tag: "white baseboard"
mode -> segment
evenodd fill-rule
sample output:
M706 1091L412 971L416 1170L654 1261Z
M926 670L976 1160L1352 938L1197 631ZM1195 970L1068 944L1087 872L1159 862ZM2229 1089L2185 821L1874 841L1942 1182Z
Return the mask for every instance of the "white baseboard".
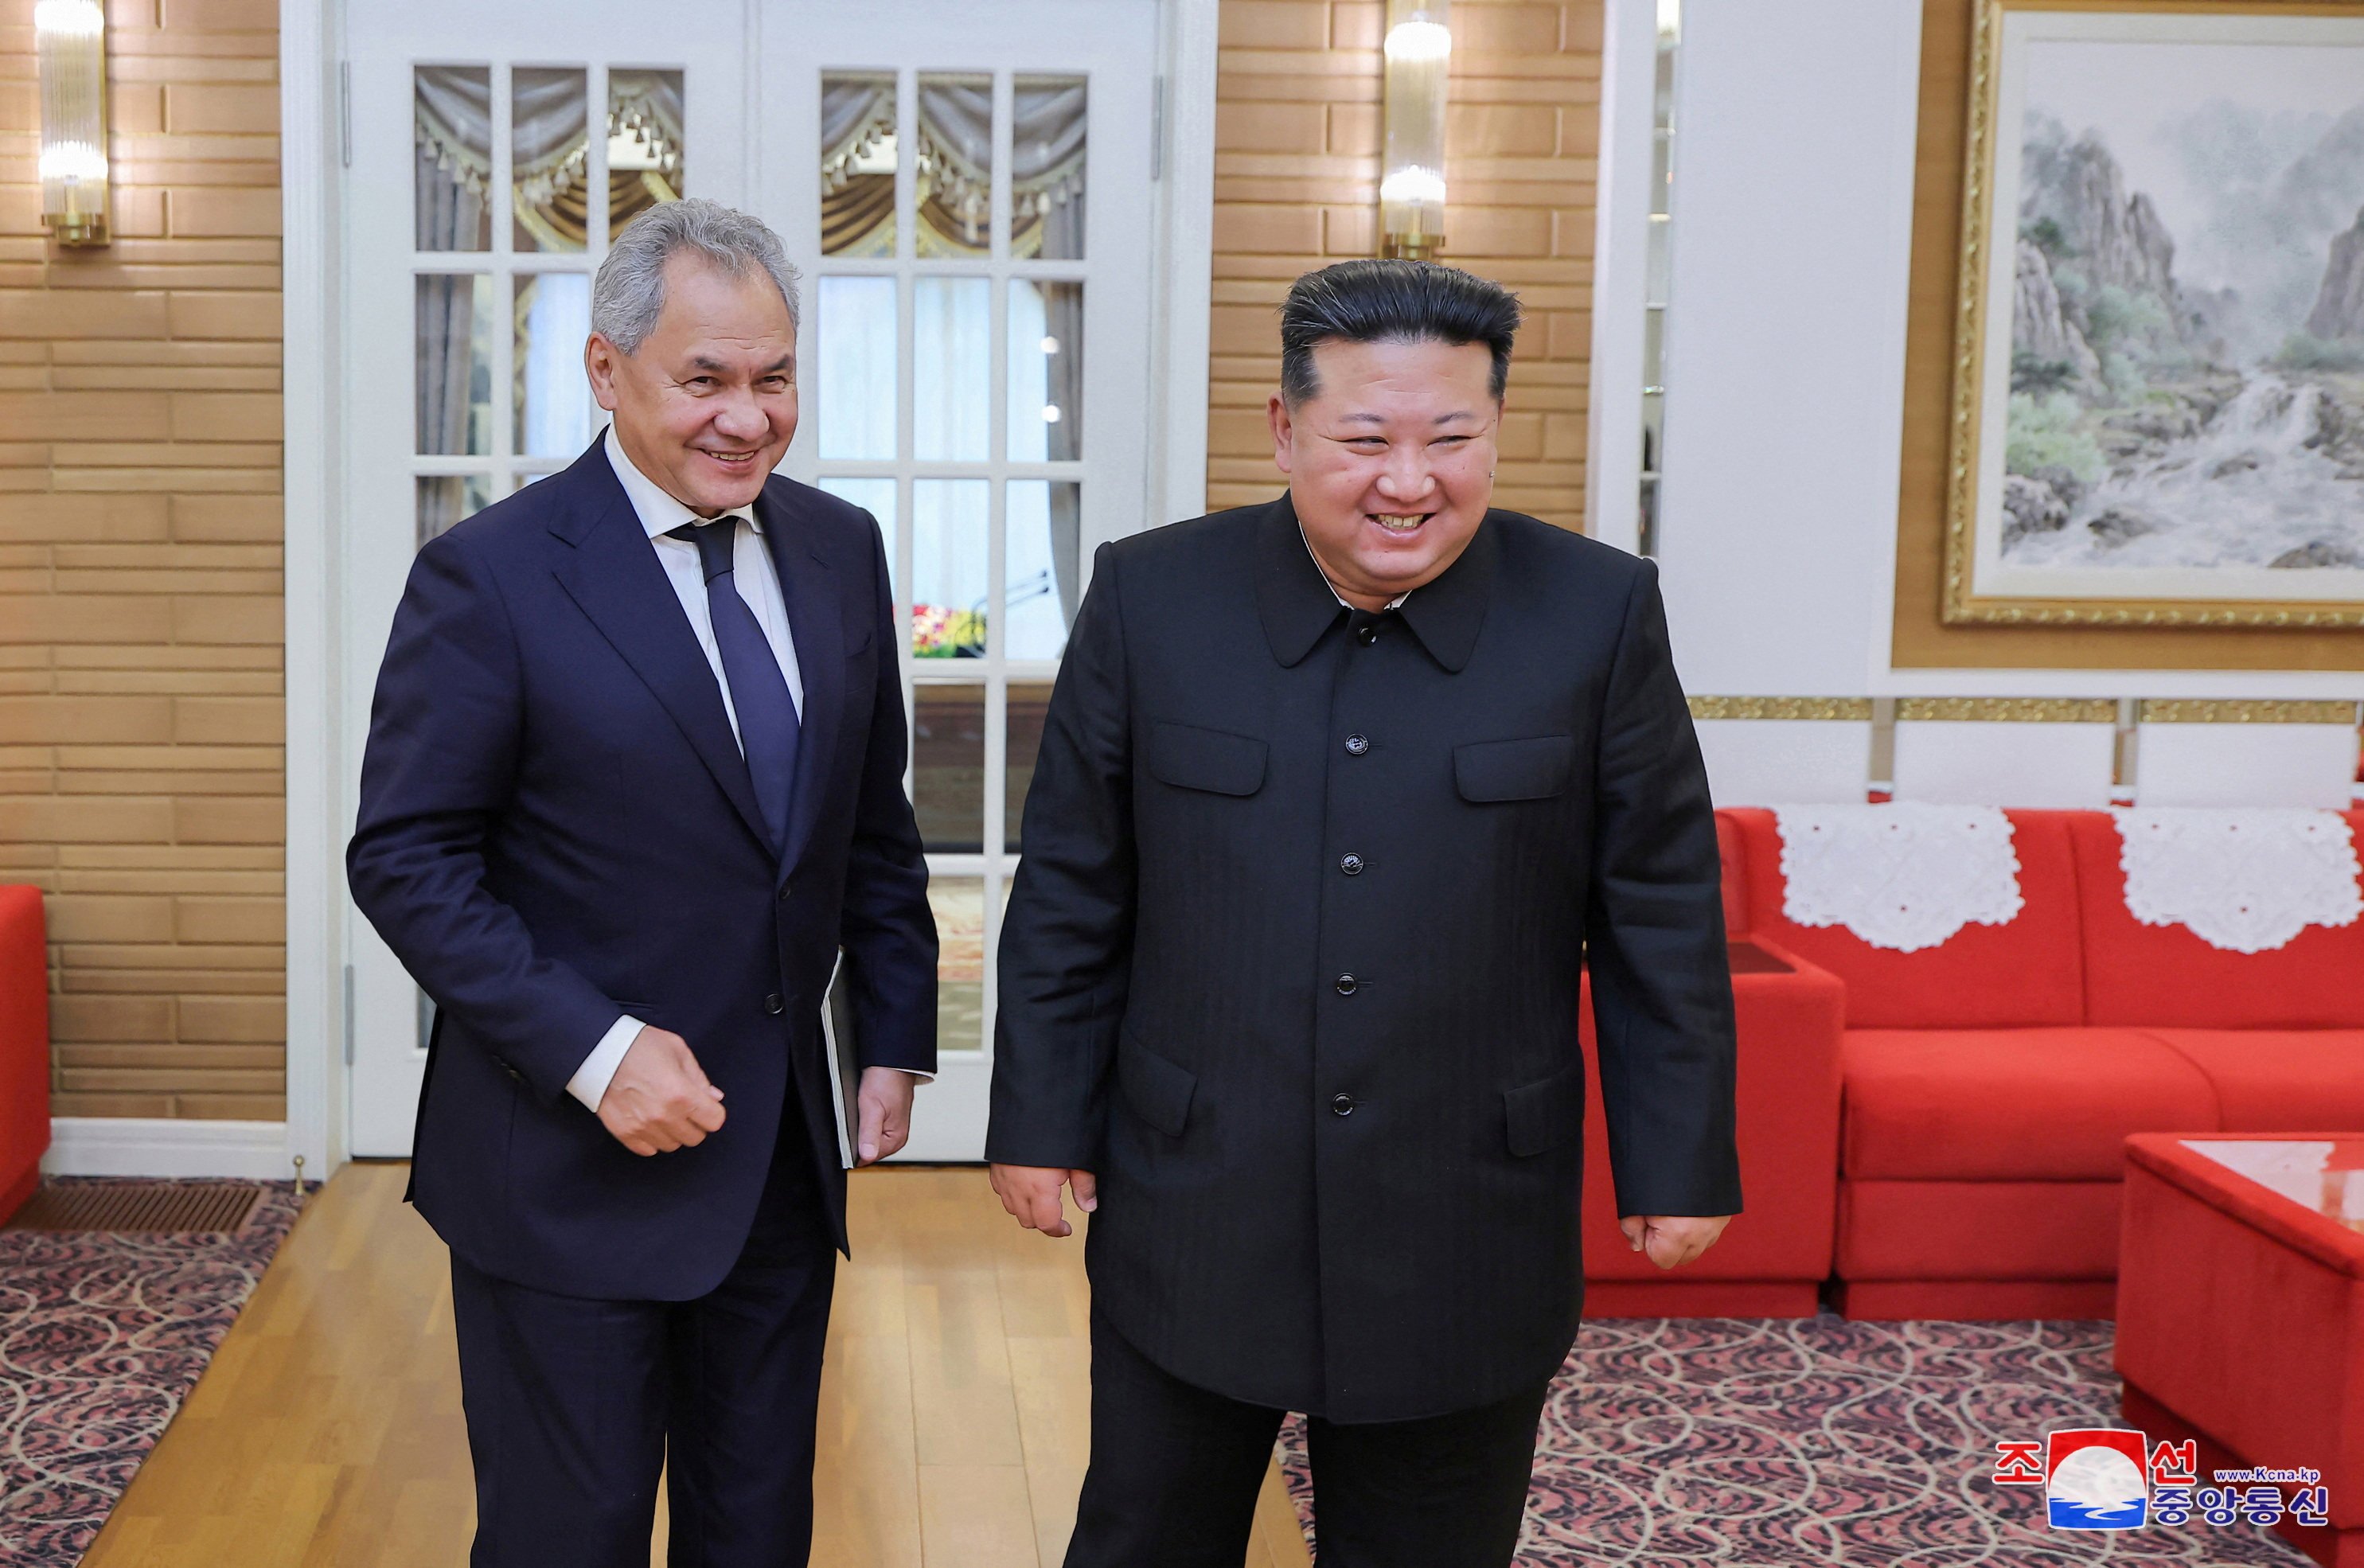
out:
M268 1180L293 1176L284 1121L114 1118L52 1118L51 1146L41 1160L46 1174L171 1177L213 1176ZM307 1172L307 1179L325 1173Z

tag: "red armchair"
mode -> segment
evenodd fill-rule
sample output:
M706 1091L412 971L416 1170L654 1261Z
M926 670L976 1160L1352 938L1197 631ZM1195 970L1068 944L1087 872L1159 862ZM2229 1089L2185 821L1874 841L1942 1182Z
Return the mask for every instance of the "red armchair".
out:
M39 891L28 885L0 886L0 1222L6 1222L39 1185L40 1159L50 1142L48 984L43 913Z

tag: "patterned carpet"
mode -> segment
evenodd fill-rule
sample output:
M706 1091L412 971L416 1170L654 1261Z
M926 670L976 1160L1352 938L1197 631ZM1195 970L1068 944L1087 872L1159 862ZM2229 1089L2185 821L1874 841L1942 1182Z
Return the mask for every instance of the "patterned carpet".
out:
M1909 1564L1911 1568L2081 1568L2087 1564L2306 1564L2304 1555L2259 1527L2160 1526L2127 1532L2054 1531L2045 1524L2043 1488L1990 1484L1997 1440L2040 1440L2051 1429L2117 1425L2119 1385L2110 1365L2112 1326L2102 1321L1856 1323L1827 1315L1807 1320L1609 1319L1587 1323L1547 1405L1518 1568L1671 1568L1694 1564ZM1282 1434L1283 1465L1310 1538L1315 1533L1301 1427L1293 1419ZM2305 1456L2264 1456L2267 1463L2303 1464Z
M118 1496L192 1388L299 1212L291 1183L271 1184L245 1228L236 1234L136 1234L0 1230L0 1562L15 1568L68 1568L80 1560Z

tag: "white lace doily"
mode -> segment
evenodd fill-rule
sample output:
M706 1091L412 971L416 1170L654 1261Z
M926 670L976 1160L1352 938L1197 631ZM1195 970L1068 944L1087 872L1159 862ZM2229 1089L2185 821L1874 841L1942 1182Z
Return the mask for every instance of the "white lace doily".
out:
M1905 952L1940 945L1969 923L2002 926L2024 909L2012 824L1997 807L1908 803L1774 806L1783 844L1784 911L1790 921L1811 928L1841 925L1871 946Z
M2284 946L2308 926L2346 927L2364 913L2358 853L2347 821L2335 811L2283 808L2120 808L2113 811L2121 839L2126 907L2137 921L2151 925L2181 924L2219 950L2253 954Z

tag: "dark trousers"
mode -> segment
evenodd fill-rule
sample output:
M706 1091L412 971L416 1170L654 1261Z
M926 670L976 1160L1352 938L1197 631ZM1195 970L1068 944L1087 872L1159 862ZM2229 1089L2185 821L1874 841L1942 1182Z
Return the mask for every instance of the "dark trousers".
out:
M1255 1502L1284 1412L1231 1399L1183 1382L1152 1364L1095 1312L1092 1327L1091 1457L1065 1568L1237 1568L1246 1552ZM1546 1383L1501 1403L1419 1420L1346 1426L1314 1418L1307 1423L1320 1568L1507 1568L1516 1550Z
M731 1272L711 1294L685 1303L589 1299L556 1296L497 1279L453 1256L453 1295L464 1413L475 1476L478 1518L471 1568L647 1568L659 1472L667 1465L671 1568L793 1568L809 1558L817 1399L836 1260L807 1141L792 1117L785 1127L747 1244Z

